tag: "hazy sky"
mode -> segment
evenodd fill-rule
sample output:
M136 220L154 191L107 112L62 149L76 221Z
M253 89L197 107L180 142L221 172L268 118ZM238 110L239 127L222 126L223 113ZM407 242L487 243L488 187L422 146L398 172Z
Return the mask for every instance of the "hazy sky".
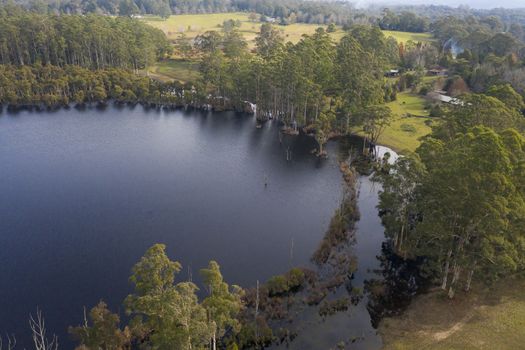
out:
M484 9L497 7L518 8L525 8L525 0L354 0L350 2L356 3L359 6L365 6L371 4L409 4L413 5L417 4L434 5L447 5L456 7L460 5L467 5L473 8L484 8Z

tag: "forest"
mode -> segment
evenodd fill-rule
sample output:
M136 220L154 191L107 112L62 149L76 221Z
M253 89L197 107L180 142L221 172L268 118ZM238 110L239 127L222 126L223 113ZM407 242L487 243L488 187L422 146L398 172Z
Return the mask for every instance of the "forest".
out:
M62 67L66 65L73 65L95 69L110 67L131 69L136 71L154 62L169 52L169 46L162 32L141 23L125 17L112 18L92 15L84 16L69 16L41 15L26 11L17 6L8 6L0 9L0 20L2 27L0 34L0 64L27 65L52 65Z
M90 13L128 16L142 14L151 14L160 16L165 18L173 14L198 14L232 12L251 12L275 18L282 24L288 24L298 22L304 23L349 25L357 23L381 23L385 26L390 26L399 30L408 30L423 31L428 23L449 15L460 18L484 18L497 17L509 26L513 23L525 24L525 9L502 9L484 10L474 9L463 6L456 8L444 6L430 6L418 5L414 6L400 5L391 6L387 9L383 6L370 6L366 8L357 8L350 2L341 1L263 0L170 0L64 0L57 1L43 0L32 0L26 1L16 0L15 3L22 5L34 12L45 14L50 13L85 14ZM8 0L2 0L8 4Z
M271 118L281 120L284 132L293 135L303 132L313 136L318 142L317 156L325 156L324 145L332 138L349 135L358 127L373 147L394 117L385 103L395 101L399 93L407 91L422 96L439 89L457 100L450 104L427 102L433 118L431 134L421 139L421 145L414 153L405 153L395 164L377 163L367 147L362 152L376 172L375 179L382 184L379 207L389 245L400 259L420 262L420 273L453 299L460 290L470 291L480 283L496 282L525 270L525 101L525 26L519 14L467 11L468 15L439 17L423 7L419 12L386 11L373 20L355 22L352 7L341 4L292 1L180 1L169 3L124 0L119 2L30 2L27 9L8 4L0 9L0 105L10 108L27 107L47 108L92 103L137 103L157 107L190 107L242 111L254 104L259 125ZM181 348L190 349L219 348L232 349L253 347L275 339L265 320L256 318L263 301L272 313L273 297L287 297L308 284L309 272L298 268L271 279L260 288L245 290L225 283L216 261L200 271L206 296L199 301L196 283L174 281L182 266L166 257L164 245L154 245L135 266L130 279L135 289L123 302L130 321L125 324L101 302L85 316L84 324L70 329L81 349ZM141 13L159 14L228 11L250 11L291 21L344 24L344 35L336 42L323 27L294 44L286 41L276 25L264 22L251 50L234 22L225 23L219 30L206 32L191 41L182 37L171 46L164 33L134 18L101 16L97 12L126 15ZM160 83L141 73L147 66L176 54L198 60L200 79L186 83ZM435 41L400 43L382 33L381 29L416 32L431 31ZM428 74L447 70L447 76L433 77ZM395 69L395 78L384 76Z

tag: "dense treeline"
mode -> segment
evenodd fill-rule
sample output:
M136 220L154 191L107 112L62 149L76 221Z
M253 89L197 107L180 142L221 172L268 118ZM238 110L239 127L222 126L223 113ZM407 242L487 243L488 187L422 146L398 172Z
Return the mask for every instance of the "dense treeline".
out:
M95 70L70 65L62 67L48 65L44 66L39 65L18 67L9 65L0 65L0 105L21 106L42 106L49 107L62 106L72 103L82 104L103 102L110 98L119 101L133 102L146 101L154 98L159 92L158 85L147 78L138 76L130 71L114 68Z
M426 18L417 16L412 12L407 11L397 14L390 10L386 9L382 17L379 21L379 25L381 29L388 30L402 31L413 32L425 32L428 30L429 22Z
M71 16L40 15L25 11L18 7L8 6L0 9L0 21L2 30L0 32L0 64L27 65L40 64L45 65L49 64L58 66L75 65L96 69L111 67L118 67L136 70L146 67L165 55L169 50L168 42L161 31L129 18L113 18L93 15L83 16L76 15Z
M296 44L289 43L285 45L278 29L265 23L256 39L256 53L251 53L244 49L246 44L235 28L222 33L208 32L196 39L203 56L201 66L201 88L223 98L224 103L229 103L235 106L242 105L243 101L251 101L257 105L257 117L262 120L271 117L280 119L295 132L298 126L316 130L316 136L321 146L331 134L345 134L354 126L388 117L388 110L375 108L384 102L395 98L395 89L383 77L385 68L399 61L399 49L394 39L386 39L378 27L364 26L355 26L336 44L324 29L319 28L314 35L304 37ZM372 122L368 130L372 136L376 125Z
M478 9L467 6L461 5L455 7L443 5L400 5L388 7L397 14L405 12L411 12L418 16L425 17L431 22L443 17L451 16L462 19L474 18L479 19L494 17L498 18L505 24L506 29L513 23L525 25L525 10L517 8L512 9L500 7L496 7L492 9ZM371 15L380 16L384 10L384 6L372 6L367 9L367 12Z
M173 0L99 0L88 1L86 0L78 1L64 0L60 1L38 0L33 0L25 4L27 8L40 13L62 13L75 14L98 13L127 16L137 14L153 14L166 17L172 14L233 12L234 11L256 12L264 15L279 18L284 24L288 21L294 21L319 24L330 23L345 24L356 12L351 4L343 2L334 2L287 0L283 1L275 0Z
M471 18L463 19L451 16L439 19L430 25L432 32L438 40L434 45L423 45L420 50L412 50L408 57L412 68L422 57L424 62L429 60L449 70L449 78L441 88L448 91L452 96L471 91L485 94L491 86L509 84L522 95L525 93L525 70L523 65L525 58L525 31L522 25L512 24L507 32L502 32L505 24L496 17L489 17L482 19Z
M371 6L367 8L355 8L351 3L343 1L328 2L315 0L311 1L293 0L120 0L82 0L78 1L66 0L31 0L27 1L17 1L33 11L41 13L59 13L76 14L97 13L126 16L137 14L154 14L163 17L167 17L172 14L180 14L193 13L197 14L240 11L247 12L254 12L278 19L279 23L285 24L297 22L323 24L333 23L343 25L371 23L380 23L382 27L394 30L402 30L420 32L425 30L429 24L442 17L451 16L458 18L472 18L481 19L493 17L499 18L505 26L506 32L512 24L525 25L525 11L518 9L504 9L482 10L463 7L456 8L444 6L392 6L385 12L383 6Z
M491 95L464 95L460 104L450 107L442 122L435 125L432 133L422 144L414 155L401 158L386 175L382 175L383 191L380 196L380 207L387 234L396 252L404 258L424 260L423 272L435 279L451 298L459 288L470 289L474 280L489 282L525 269L525 236L523 231L525 220L525 139L523 135L525 121L520 111L523 106L523 99L508 86L495 86L490 89Z

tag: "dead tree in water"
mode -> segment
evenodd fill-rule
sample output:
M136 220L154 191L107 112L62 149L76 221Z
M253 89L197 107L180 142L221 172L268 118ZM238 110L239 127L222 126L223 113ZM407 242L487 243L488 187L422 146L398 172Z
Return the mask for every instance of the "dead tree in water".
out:
M14 350L16 346L16 339L14 335L12 337L8 335L7 336L7 342L5 350ZM4 350L4 345L2 337L0 337L0 350Z
M30 314L29 324L32 331L32 337L36 350L58 350L58 338L54 334L50 342L46 337L46 331L45 322L41 310L37 309L36 319Z
M255 311L254 315L255 321L255 344L257 349L258 343L258 327L257 320L259 309L259 280L257 280L256 285L256 292Z

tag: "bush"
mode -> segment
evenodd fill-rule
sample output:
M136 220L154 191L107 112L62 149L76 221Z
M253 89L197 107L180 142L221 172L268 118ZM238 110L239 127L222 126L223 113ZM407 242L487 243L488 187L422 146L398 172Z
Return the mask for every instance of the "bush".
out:
M426 96L430 91L430 87L425 85L426 86L421 87L419 91L419 94L423 96Z
M401 130L405 132L411 133L415 133L417 130L413 125L409 124L402 124L400 127Z
M443 116L443 112L442 108L439 105L435 105L431 107L429 115L432 117L441 117Z
M294 268L289 271L287 275L288 279L288 288L291 290L300 288L304 283L305 281L305 275L303 271L298 268Z
M289 290L288 283L286 279L283 275L272 276L266 283L268 289L269 295L273 296L276 295L281 295L287 293Z

